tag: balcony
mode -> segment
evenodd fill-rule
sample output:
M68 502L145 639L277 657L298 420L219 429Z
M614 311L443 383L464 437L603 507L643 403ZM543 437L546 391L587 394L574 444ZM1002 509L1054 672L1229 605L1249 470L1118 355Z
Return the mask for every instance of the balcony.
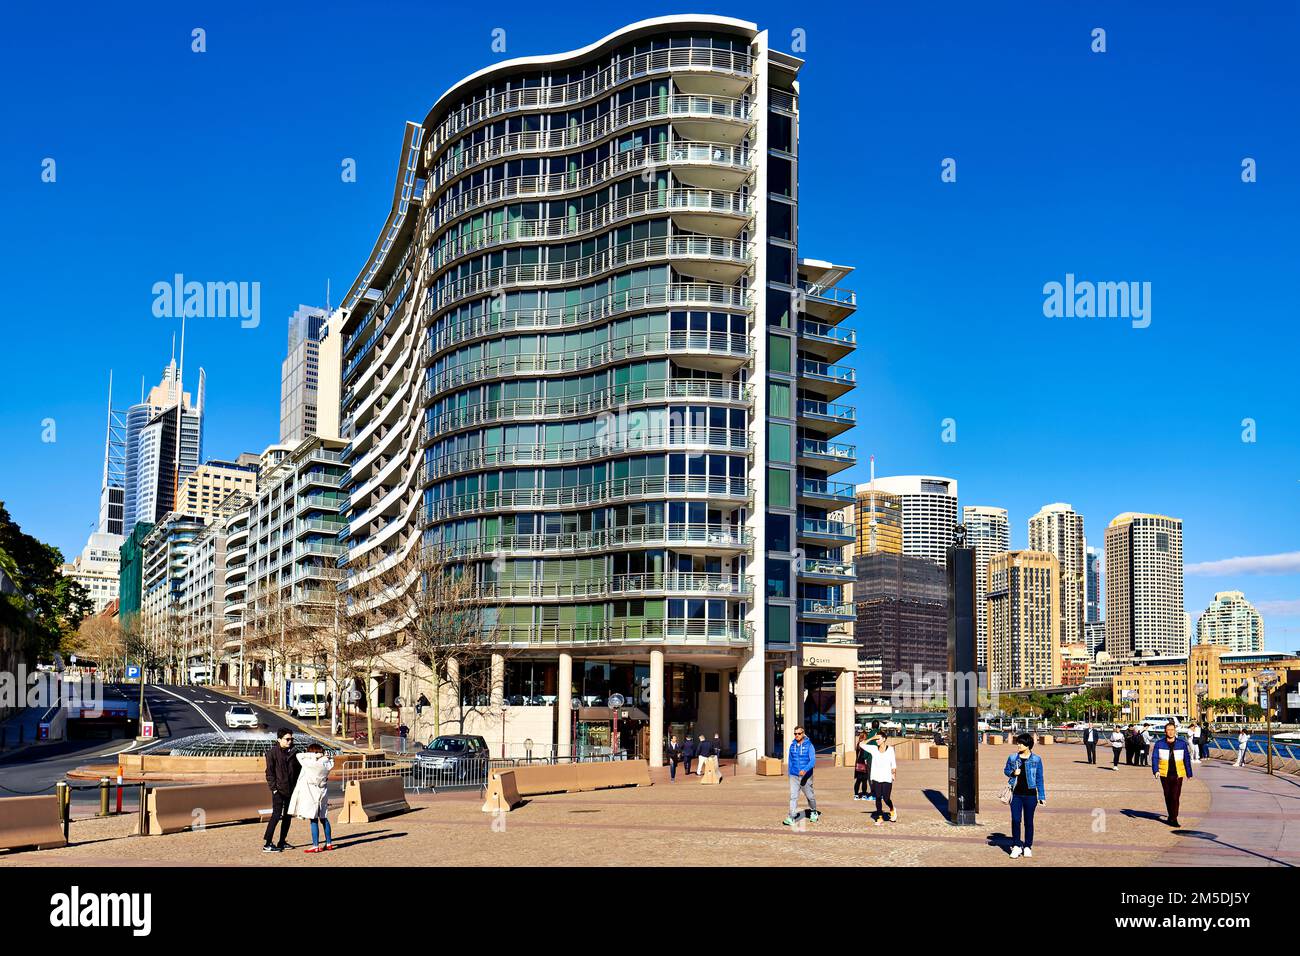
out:
M855 526L851 523L834 520L802 517L798 518L798 537L802 540L831 547L835 547L853 543L855 539Z
M805 313L816 319L836 323L851 315L856 309L856 296L854 292L834 287L825 287L800 279L797 287L802 294Z
M835 585L851 584L855 578L854 569L851 563L819 559L805 558L796 569L797 579L811 582L817 582Z
M800 466L820 469L829 473L835 473L851 467L856 463L856 453L855 446L842 443L824 441L804 438L799 440L798 461Z
M818 393L828 400L837 399L853 389L856 381L856 374L851 367L834 365L803 358L799 363L800 387Z
M803 599L797 604L799 612L804 619L811 619L829 621L851 621L855 619L854 605L838 603L817 599Z
M856 349L856 336L853 330L825 323L805 319L799 323L800 349L826 362L833 363L842 359Z
M804 478L800 482L798 494L800 504L812 504L820 507L833 509L855 504L855 488L852 483L836 482L817 479Z
M741 647L748 646L752 639L752 626L740 621L715 621L677 618L592 623L588 624L513 626L499 628L485 635L485 641L520 648L545 648L570 645L587 646L652 645L670 645Z
M810 399L800 399L798 421L801 426L813 427L834 437L852 428L856 422L856 411L853 406L829 403Z
M558 600L601 598L624 595L664 594L685 595L697 597L747 598L752 596L752 585L744 575L669 572L618 575L608 578L568 581L499 581L485 586L486 594L503 599Z

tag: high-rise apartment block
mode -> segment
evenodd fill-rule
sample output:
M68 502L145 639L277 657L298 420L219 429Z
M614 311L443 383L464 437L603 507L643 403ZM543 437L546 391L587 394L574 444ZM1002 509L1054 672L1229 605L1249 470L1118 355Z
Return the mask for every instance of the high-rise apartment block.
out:
M1061 685L1062 650L1060 636L1060 567L1055 554L1036 551L1012 551L993 556L989 565L989 583L987 596L988 644L986 655L990 687L999 690L1042 689Z
M1105 531L1106 649L1113 659L1127 660L1135 656L1158 656L1187 655L1189 644L1185 626L1182 527L1181 519L1160 515L1128 512L1115 517Z
M1029 550L1054 554L1058 561L1062 577L1060 591L1060 639L1063 644L1084 644L1083 626L1085 619L1085 563L1086 545L1083 516L1075 512L1069 504L1055 503L1045 506L1029 519L1028 530Z
M977 662L981 670L987 665L987 610L988 566L993 556L1010 550L1008 512L1003 508L979 506L966 506L962 509L963 521L967 531L966 544L975 549L975 575Z
M1262 616L1241 591L1216 592L1213 599L1199 618L1197 624L1197 645L1212 644L1227 646L1235 653L1255 653L1263 651L1265 642L1264 623Z
M953 543L953 530L958 522L957 480L932 476L894 476L875 479L876 491L896 497L901 504L903 553L928 560L942 567L946 566L948 547Z

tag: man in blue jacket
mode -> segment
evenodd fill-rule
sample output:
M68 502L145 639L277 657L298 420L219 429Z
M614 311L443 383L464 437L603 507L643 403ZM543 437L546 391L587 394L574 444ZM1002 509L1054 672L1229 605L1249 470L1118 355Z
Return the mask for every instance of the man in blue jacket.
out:
M799 815L798 804L798 795L802 790L808 805L808 819L812 822L816 822L820 816L816 803L813 781L816 755L813 745L806 737L802 726L796 726L787 756L790 791L790 805L789 814L782 823L787 826L793 826Z

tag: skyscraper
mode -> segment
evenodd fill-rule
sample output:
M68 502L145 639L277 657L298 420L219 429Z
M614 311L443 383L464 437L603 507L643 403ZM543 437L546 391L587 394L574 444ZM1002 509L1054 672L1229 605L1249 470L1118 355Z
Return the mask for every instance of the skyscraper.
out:
M953 540L953 530L958 522L957 483L955 479L931 476L894 476L875 479L876 491L896 496L901 503L903 553L928 560L942 567L946 565L947 550Z
M1117 516L1106 529L1104 546L1106 602L1106 649L1112 658L1123 660L1136 656L1178 656L1188 654L1188 644L1184 621L1182 523L1180 519L1159 515L1129 512Z
M300 305L289 320L287 353L282 365L280 412L280 443L295 444L316 434L319 373L320 341L326 328L327 314L324 309Z
M181 385L178 368L174 358L165 369L162 381L123 414L122 458L123 462L123 535L128 538L137 522L155 522L174 509L178 485L200 464L203 444L203 408L206 372L200 368L196 401L192 401L190 392L179 395ZM180 438L179 459L177 455L178 423Z
M1087 547L1085 553L1085 623L1097 622L1103 620L1103 596L1101 588L1102 566L1103 555L1099 549L1092 547Z
M838 287L851 267L799 256L800 60L771 45L755 24L726 17L695 15L642 20L570 53L496 63L453 85L420 123L405 126L393 204L371 253L344 298L341 337L340 433L347 451L348 587L356 594L418 547L456 560L498 604L492 640L525 652L526 659L466 661L465 668L490 666L495 694L558 699L550 735L561 755L575 747L572 696L604 700L610 692L646 702L649 758L657 762L668 725L677 723L732 739L746 759L780 749L804 702L833 684L836 719L817 723L851 739L853 650L826 641L829 627L853 619L840 590L853 577L839 550L854 541L854 527L828 516L853 501L852 486L832 480L856 461L854 447L836 439L854 424L853 408L840 402L855 386L855 372L841 361L855 350L855 335L841 325L855 310L855 295ZM604 733L578 716L577 747Z
M1085 554L1086 546L1083 516L1075 512L1070 504L1054 503L1045 506L1029 519L1028 528L1029 550L1050 553L1056 556L1062 578L1059 593L1061 603L1060 616L1060 639L1063 644L1084 644L1083 624L1085 620Z
M979 506L966 506L962 509L963 523L967 530L966 543L975 549L977 658L978 665L983 669L987 662L987 606L988 570L989 562L993 556L1010 550L1008 512L1003 508Z
M1197 645L1214 644L1226 646L1236 653L1263 653L1265 636L1263 617L1240 590L1217 592L1213 599L1199 618L1197 624Z
M1060 567L1054 554L1034 551L1013 551L993 556L989 564L988 613L988 667L990 686L999 690L1032 689L1061 686L1062 647L1060 637Z

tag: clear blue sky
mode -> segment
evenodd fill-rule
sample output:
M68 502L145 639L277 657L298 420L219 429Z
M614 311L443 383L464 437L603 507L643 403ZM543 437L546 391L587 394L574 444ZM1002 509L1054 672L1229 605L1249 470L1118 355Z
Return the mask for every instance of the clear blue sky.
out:
M1187 608L1196 616L1216 589L1240 588L1266 611L1269 649L1300 649L1300 404L1296 399L1300 196L1296 4L1020 2L1000 4L863 4L855 11L773 3L719 3L708 11L754 19L787 47L793 28L806 30L801 171L802 254L854 264L858 295L859 455L876 454L880 474L931 473L959 478L962 503L1006 506L1016 547L1026 544L1025 519L1043 503L1068 500L1084 515L1092 544L1112 516L1129 509L1181 516L1188 564L1287 554L1268 574L1230 569L1187 575ZM261 282L261 323L255 330L222 318L190 322L185 364L208 370L207 456L259 450L277 438L279 374L288 316L298 303L321 303L328 278L338 298L363 263L390 200L403 120L421 120L437 96L464 75L503 58L490 47L493 28L506 30L507 57L572 50L633 19L693 9L656 3L541 5L358 4L288 2L37 6L8 9L0 59L6 97L0 163L6 296L0 496L26 530L75 554L96 518L109 367L124 403L160 376L177 323L152 316L152 284L180 272L193 279ZM1045 319L1042 286L1069 273L1084 279L1152 282L1152 325L1139 331L1120 319ZM1242 158L1258 161L1258 183L1241 183ZM207 53L190 52L192 28L207 30ZM1107 53L1090 52L1092 28L1107 30ZM957 159L957 183L939 181L944 157ZM344 157L357 160L358 182L340 181ZM942 419L956 419L957 442L941 442ZM1242 418L1257 421L1257 442L1242 442ZM40 182L44 158L56 160L57 182ZM43 419L55 419L57 441L41 442Z

